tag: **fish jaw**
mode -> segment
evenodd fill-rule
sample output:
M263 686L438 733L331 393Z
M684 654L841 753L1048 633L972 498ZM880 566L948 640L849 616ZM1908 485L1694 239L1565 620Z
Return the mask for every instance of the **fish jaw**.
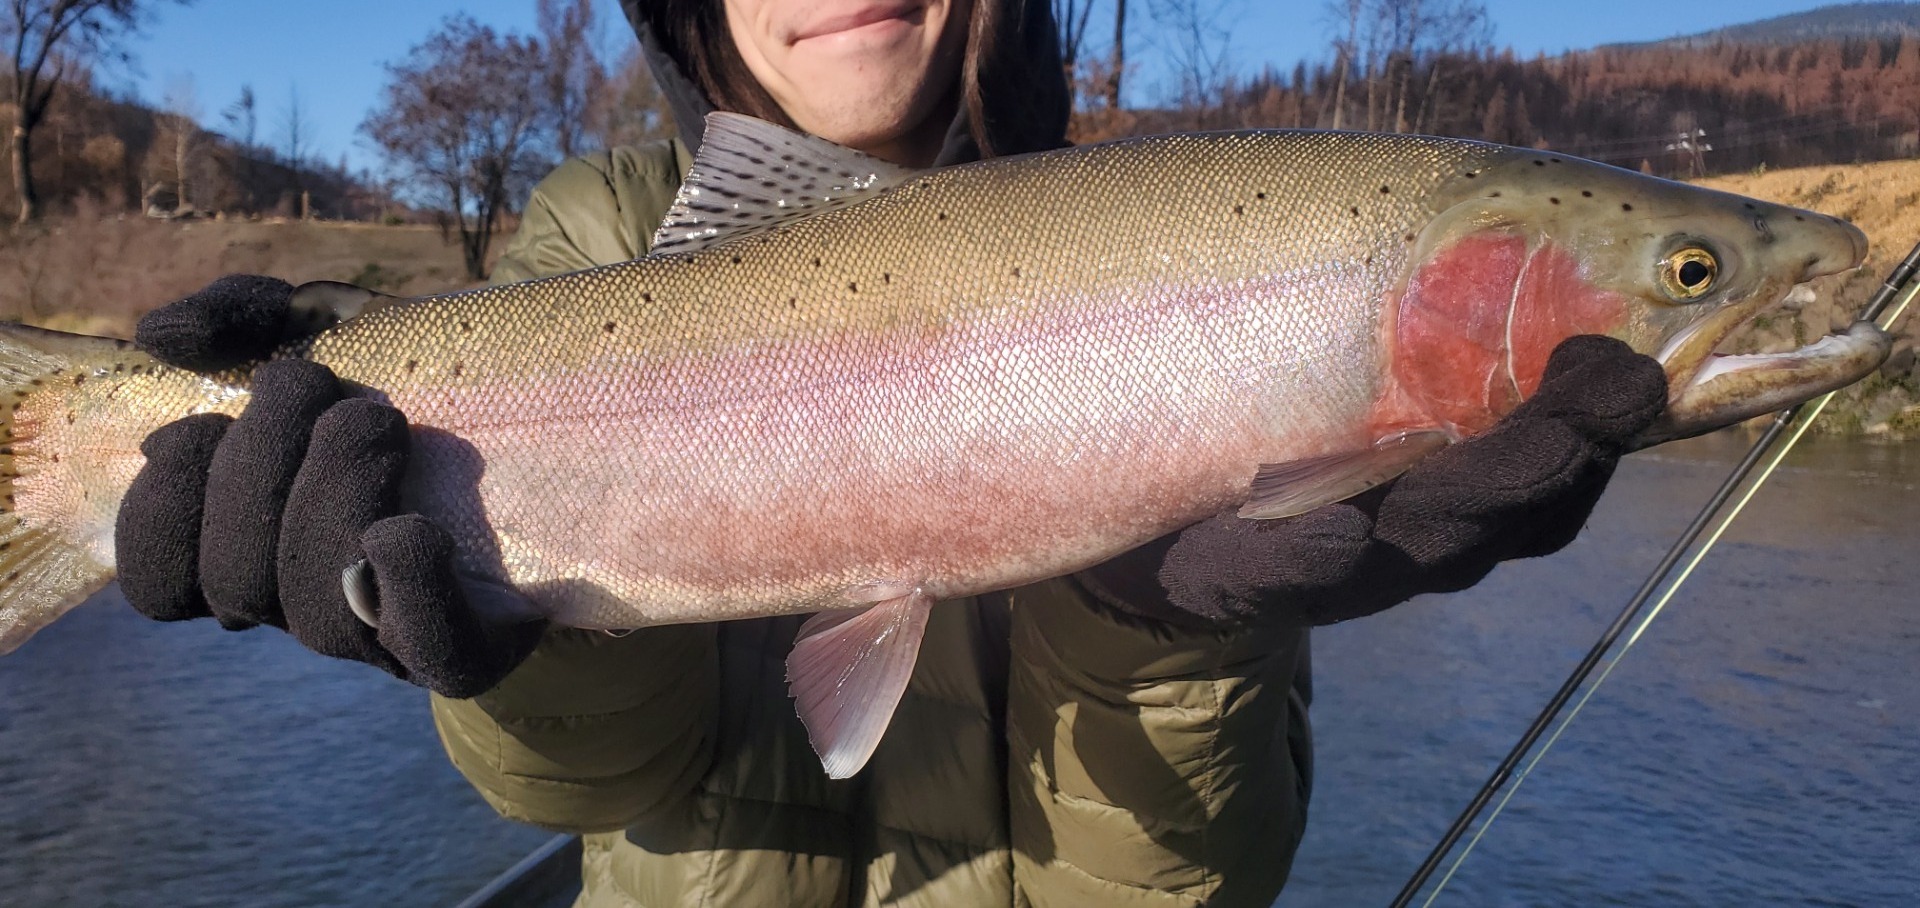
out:
M1786 408L1860 381L1880 367L1891 353L1893 337L1868 321L1857 321L1843 334L1829 335L1809 345L1784 353L1731 355L1711 353L1679 386L1672 389L1668 406L1656 422L1634 441L1635 450L1704 433L1741 421Z

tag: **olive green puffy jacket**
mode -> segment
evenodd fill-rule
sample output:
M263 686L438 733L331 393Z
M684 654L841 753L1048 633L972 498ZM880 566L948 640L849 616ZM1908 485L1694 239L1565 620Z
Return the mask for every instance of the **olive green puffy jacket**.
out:
M914 675L884 740L864 772L839 783L824 777L785 691L783 660L800 618L645 628L625 636L558 629L497 689L470 701L434 698L436 725L454 763L503 817L587 836L582 906L749 906L1268 905L1284 881L1305 822L1308 769L1305 631L1287 627L1214 634L1178 629L1113 608L1082 579L1065 578L935 608ZM494 277L509 282L642 256L690 161L677 141L569 161L540 183Z

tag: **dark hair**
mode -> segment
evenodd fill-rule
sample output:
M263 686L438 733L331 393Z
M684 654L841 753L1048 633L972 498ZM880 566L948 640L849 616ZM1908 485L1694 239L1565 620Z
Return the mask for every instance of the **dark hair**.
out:
M1063 146L1070 99L1060 55L1057 30L1049 0L974 0L961 71L961 99L973 140L984 158ZM624 4L639 26L649 28L661 46L717 109L750 115L792 127L791 120L747 68L729 32L720 0L631 0Z

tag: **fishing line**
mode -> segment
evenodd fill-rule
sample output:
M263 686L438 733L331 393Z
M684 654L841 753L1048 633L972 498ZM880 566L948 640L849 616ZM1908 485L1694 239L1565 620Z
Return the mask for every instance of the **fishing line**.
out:
M1549 701L1391 903L1391 908L1406 908L1468 828L1509 780L1513 782L1422 905L1431 906L1524 781L1673 596L1836 394L1832 391L1816 400L1781 411L1672 546L1634 596ZM1758 475L1650 611L1533 757L1516 776L1514 770L1643 608L1652 595L1768 451L1790 426L1795 430ZM1887 330L1899 319L1920 289L1913 279L1920 270L1920 244L1916 244L1878 289L1860 317Z

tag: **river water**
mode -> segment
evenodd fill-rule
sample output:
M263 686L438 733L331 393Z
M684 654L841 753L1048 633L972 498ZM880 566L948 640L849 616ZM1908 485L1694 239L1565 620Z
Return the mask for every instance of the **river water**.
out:
M1819 441L1800 451L1607 684L1488 835L1438 905L1920 905L1920 612L1914 585L1920 542L1920 448ZM0 905L445 905L459 899L548 836L495 818L443 759L419 693L362 667L309 656L278 633L225 634L205 621L160 626L105 601L85 606L0 663ZM1559 556L1505 566L1477 588L1315 633L1317 776L1310 828L1281 907L1383 905L1743 449L1737 439L1708 438L1630 457L1587 533Z
M1512 906L1920 905L1920 456L1920 447L1809 440L1783 467L1547 756L1435 905ZM1508 565L1466 594L1428 599L1315 634L1317 777L1309 829L1282 907L1385 905L1747 446L1739 439L1720 435L1629 457L1585 534L1556 557Z

